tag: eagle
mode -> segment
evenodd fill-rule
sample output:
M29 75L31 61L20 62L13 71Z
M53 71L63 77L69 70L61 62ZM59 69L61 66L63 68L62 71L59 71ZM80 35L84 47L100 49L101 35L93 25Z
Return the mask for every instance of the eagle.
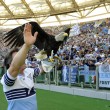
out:
M50 34L45 31L40 26L37 22L27 22L30 23L32 26L32 34L33 36L36 31L38 32L38 36L34 44L40 51L39 54L44 56L47 55L47 57L51 56L51 54L52 50L53 51L54 56L57 52L59 48L59 46L63 44L63 42L68 38L66 37L70 35L69 34L70 28L68 28L61 32L60 34L56 35L55 36ZM25 24L22 25L17 27L11 30L4 34L3 40L5 44L6 42L6 46L10 46L11 48L16 47L20 47L24 44L23 35L24 28Z

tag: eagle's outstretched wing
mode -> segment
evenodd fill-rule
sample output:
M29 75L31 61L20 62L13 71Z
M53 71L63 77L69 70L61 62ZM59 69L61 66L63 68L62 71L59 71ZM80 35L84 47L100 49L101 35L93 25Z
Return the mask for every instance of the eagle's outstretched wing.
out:
M50 56L51 54L52 49L55 55L59 47L63 42L66 37L67 36L68 36L70 28L67 29L63 32L62 32L59 34L55 36L51 35L47 33L40 27L38 23L34 22L29 22L32 26L32 34L33 36L36 31L38 32L38 35L35 43L33 44L40 50L44 49L45 53L46 51L47 56ZM24 44L23 35L24 28L25 24L23 24L23 25L11 30L12 31L7 32L4 36L4 41L8 47L10 44L11 48L14 47L19 47L23 45ZM64 34L66 33L67 35Z
M7 45L8 47L10 44L11 48L14 47L18 47L23 45L24 44L23 35L24 28L25 24L23 24L23 25L11 30L12 31L7 32L4 36L4 41ZM44 48L45 42L48 42L48 38L49 38L53 35L50 35L43 30L39 25L38 23L34 22L29 22L32 26L32 34L33 36L36 31L38 32L38 36L36 41L35 44L40 50Z

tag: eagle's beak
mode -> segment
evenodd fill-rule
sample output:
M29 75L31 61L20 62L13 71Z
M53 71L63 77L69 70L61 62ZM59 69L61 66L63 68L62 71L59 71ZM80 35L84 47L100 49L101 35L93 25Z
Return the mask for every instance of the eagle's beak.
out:
M68 34L66 33L64 33L63 36L67 36L68 38Z

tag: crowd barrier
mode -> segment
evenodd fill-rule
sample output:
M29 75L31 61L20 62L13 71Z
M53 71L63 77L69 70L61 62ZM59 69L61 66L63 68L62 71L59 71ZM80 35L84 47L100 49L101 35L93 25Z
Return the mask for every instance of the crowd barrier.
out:
M57 67L54 67L52 71L48 73L44 74L41 75L37 77L36 82L37 83L53 84L58 85L68 85L69 87L74 86L83 87L81 88L87 87L96 88L96 89L100 88L95 86L99 84L96 83L98 82L96 77L98 73L96 70L96 67L92 68L89 67L85 65L83 66L78 66L66 65L64 66L63 66L61 70L57 70Z
M57 66L53 68L54 69L50 72L45 74L40 75L36 80L36 83L42 83L47 84L51 85L49 84L54 84L58 86L59 85L66 85L70 87L75 86L75 87L90 88L98 90L101 89L110 89L110 76L109 65L105 64L98 66L89 66L85 65L81 66L74 65L76 66L68 65L63 66L61 70L57 70Z
M42 74L38 76L35 80L35 83L42 83L47 84L51 85L49 84L54 84L58 86L59 85L65 85L70 87L75 86L75 87L90 88L98 90L101 88L102 89L109 89L110 87L110 71L109 67L110 65L106 64L103 64L99 66L90 66L84 65L80 66L67 64L67 65L62 66L62 68L58 69L57 65L53 68L51 72ZM4 67L2 66L0 66L0 77L2 77L2 76L5 72L6 71Z

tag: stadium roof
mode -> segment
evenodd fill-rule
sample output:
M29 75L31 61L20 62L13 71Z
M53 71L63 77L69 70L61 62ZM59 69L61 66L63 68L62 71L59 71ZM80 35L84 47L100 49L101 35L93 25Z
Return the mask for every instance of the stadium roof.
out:
M30 21L34 21L38 22L41 26L46 26L59 25L76 23L81 21L82 22L86 20L99 19L106 17L106 18L110 16L110 0L0 0L0 25L1 27L5 26L15 26L23 24Z

